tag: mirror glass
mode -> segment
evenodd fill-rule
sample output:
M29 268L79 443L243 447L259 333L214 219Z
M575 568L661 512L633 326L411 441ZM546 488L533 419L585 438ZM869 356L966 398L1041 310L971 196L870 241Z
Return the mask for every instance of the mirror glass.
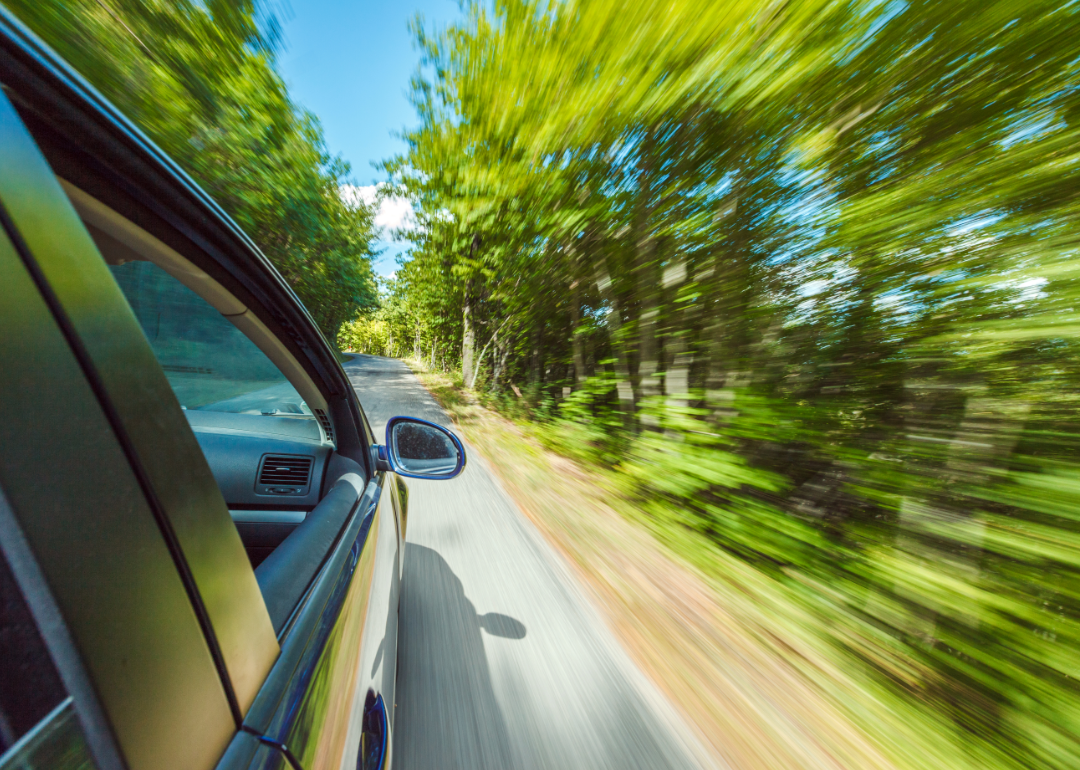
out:
M391 430L391 438L394 463L401 471L424 476L445 476L454 474L459 464L459 451L450 437L439 428L421 423L403 421L394 424Z

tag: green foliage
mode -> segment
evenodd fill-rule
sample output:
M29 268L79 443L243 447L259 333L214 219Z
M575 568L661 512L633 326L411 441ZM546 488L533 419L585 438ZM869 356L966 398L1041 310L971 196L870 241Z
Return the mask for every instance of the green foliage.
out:
M552 402L539 411L542 422L538 437L549 447L569 457L610 467L618 463L624 453L628 438L622 430L623 421L617 407L615 375L611 369L605 367L597 374L586 379L581 386L556 405Z
M344 324L338 332L337 343L342 350L367 354L384 355L389 355L393 352L391 348L391 328L387 322L375 314L366 314Z
M362 313L341 327L337 339L340 348L356 352L394 357L411 356L418 359L423 358L425 350L421 349L421 326L416 313L407 303L402 293L403 282L395 278L380 279L380 292L377 306Z
M294 106L275 67L276 23L272 16L262 18L255 0L227 0L159 2L155 0L6 0L7 5L122 111L214 197L263 250L301 298L328 339L334 339L339 326L361 309L373 306L376 298L372 271L373 211L362 205L345 205L338 192L348 175L348 165L328 155L317 119Z
M386 166L421 222L397 287L409 321L400 331L452 363L479 354L494 392L516 387L546 442L571 456L615 468L657 523L693 529L785 586L819 617L818 632L868 674L868 693L900 722L927 726L923 749L891 746L898 759L949 745L953 765L1060 768L1080 765L1075 659L1080 659L1077 472L1080 442L1077 202L1080 136L1080 10L1068 3L807 0L797 3L578 0L566 3L497 0L492 6L470 5L466 22L438 33L417 28L422 54L434 77L414 82L421 127L407 135L409 150Z

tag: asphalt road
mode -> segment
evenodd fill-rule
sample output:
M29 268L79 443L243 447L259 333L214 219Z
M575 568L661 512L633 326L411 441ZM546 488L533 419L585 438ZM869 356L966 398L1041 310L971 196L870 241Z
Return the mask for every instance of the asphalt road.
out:
M393 750L395 770L507 770L511 768L573 770L699 768L700 747L667 703L630 661L566 566L504 492L475 451L461 477L447 482L409 480L410 502L400 615L398 687ZM411 415L452 427L448 417L401 361L391 359L359 355L344 366L379 437L391 415Z

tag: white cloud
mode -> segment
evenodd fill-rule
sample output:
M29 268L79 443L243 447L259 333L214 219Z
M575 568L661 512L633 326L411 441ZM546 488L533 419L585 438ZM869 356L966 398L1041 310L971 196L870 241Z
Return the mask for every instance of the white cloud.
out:
M376 225L392 230L397 229L415 229L416 224L411 203L405 198L395 196L382 200L375 221Z
M342 200L348 205L356 205L361 201L368 205L379 204L374 222L375 226L382 229L387 235L394 230L415 230L417 225L411 203L404 197L392 195L377 199L378 194L384 183L362 186L352 185L342 185L339 189Z
M378 185L360 186L348 184L344 184L339 187L339 192L340 196L345 203L350 206L354 206L361 202L369 204L373 202Z

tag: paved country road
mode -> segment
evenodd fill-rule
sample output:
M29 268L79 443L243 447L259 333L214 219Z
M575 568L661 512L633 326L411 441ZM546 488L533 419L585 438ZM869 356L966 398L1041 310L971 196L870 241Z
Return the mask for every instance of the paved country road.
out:
M497 770L545 768L564 770L699 768L700 747L655 689L631 663L565 565L495 481L484 461L471 449L464 475L451 482L409 480L410 500L400 615L398 689L393 751L395 770ZM386 420L401 413L453 427L448 417L403 363L394 359L358 355L344 365L377 435L382 436Z

